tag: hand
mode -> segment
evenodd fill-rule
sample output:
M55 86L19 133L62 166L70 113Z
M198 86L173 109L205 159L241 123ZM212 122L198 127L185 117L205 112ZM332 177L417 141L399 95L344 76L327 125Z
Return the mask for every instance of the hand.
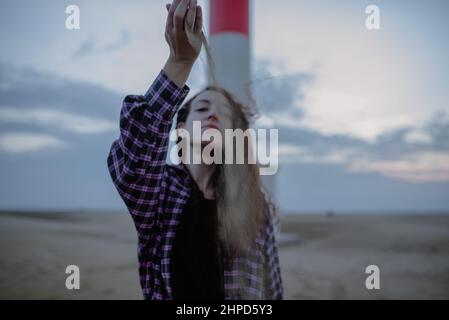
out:
M202 28L202 11L201 7L197 5L197 0L174 0L172 4L167 4L166 7L168 11L165 34L165 38L170 48L170 55L169 59L171 62L179 64L193 65L200 53L202 44L201 38Z

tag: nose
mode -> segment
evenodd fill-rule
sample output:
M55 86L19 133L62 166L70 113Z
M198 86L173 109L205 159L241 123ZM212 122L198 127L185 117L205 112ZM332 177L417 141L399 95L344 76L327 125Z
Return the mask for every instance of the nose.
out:
M214 114L210 114L208 118L208 120L212 120L216 122L218 121L218 119L216 115Z
M218 121L218 118L217 113L215 109L216 108L210 108L209 111L208 117L207 119L209 120Z

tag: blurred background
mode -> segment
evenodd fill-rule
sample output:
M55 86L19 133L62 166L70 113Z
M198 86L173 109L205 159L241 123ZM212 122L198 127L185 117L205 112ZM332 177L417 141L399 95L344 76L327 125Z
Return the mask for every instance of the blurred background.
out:
M280 170L276 175L273 190L281 217L280 255L287 299L338 299L449 298L449 72L449 5L446 0L418 1L345 0L286 1L251 0L250 5L250 83L261 114L256 126L279 129ZM128 94L143 94L164 65L169 52L164 37L167 1L151 0L49 1L1 0L0 8L0 196L0 298L100 299L107 298L140 299L134 226L109 176L106 160L112 141L118 137L119 114L123 97ZM206 58L204 53L196 64L188 81L192 95L206 84ZM82 289L73 291L65 289L65 267L70 264L80 265ZM365 286L365 266L378 264L381 274L381 290L367 290ZM380 30L370 30L365 27L367 5L377 5L380 10ZM77 5L80 10L80 30L68 30L65 25L68 5ZM205 14L205 31L209 30L209 1L199 1Z

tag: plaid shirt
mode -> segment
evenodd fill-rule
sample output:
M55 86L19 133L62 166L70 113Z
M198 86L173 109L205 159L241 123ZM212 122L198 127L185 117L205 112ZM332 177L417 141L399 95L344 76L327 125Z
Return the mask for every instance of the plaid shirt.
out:
M145 95L129 95L124 98L120 118L120 137L113 142L107 159L108 167L112 180L132 217L138 234L138 254L140 281L145 299L172 299L169 268L170 261L169 257L180 216L190 194L191 178L184 166L173 166L166 163L170 131L175 114L191 89L186 85L181 89L173 83L162 70ZM282 299L283 291L272 216L270 212L269 218L256 239L256 249L243 256L237 257L232 264L225 263L224 275L225 299Z

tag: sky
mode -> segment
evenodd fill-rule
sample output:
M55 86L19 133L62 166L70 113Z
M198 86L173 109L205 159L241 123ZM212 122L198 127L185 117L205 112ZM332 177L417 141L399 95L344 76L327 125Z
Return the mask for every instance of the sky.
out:
M257 126L279 129L280 168L275 180L276 202L282 212L374 212L449 211L449 41L449 5L446 0L418 1L342 0L286 1L252 0L251 5L251 83L260 114ZM119 112L124 95L144 93L164 64L169 52L164 37L166 1L118 1L2 0L0 6L0 38L3 44L0 55L0 209L46 210L85 209L121 210L125 208L109 177L106 160L112 141L118 137ZM195 65L188 81L192 95L205 85L205 58L203 54ZM378 5L380 12L380 30L368 30L365 26L367 5ZM69 30L65 27L66 9L71 4L80 8L80 30ZM208 30L208 1L199 1L205 10L205 29Z

